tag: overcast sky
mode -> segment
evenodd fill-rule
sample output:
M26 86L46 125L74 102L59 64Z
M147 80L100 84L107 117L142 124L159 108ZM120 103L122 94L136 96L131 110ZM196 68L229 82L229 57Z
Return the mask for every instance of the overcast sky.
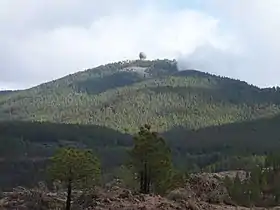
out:
M25 88L79 71L109 62L127 59L136 59L139 51L144 51L149 59L160 58L178 59L180 68L194 68L226 76L237 78L262 87L280 85L280 0L274 0L176 0L121 0L115 1L109 0L0 0L0 89L10 89Z

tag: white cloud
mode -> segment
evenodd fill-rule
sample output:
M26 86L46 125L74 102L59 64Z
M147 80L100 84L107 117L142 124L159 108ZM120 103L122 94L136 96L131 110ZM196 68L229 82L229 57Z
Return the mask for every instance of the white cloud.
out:
M57 78L76 71L113 61L137 58L138 51L145 51L149 59L158 58L179 58L181 67L187 66L224 75L236 77L260 85L271 85L280 84L277 80L276 74L280 75L278 68L280 61L277 60L276 53L280 52L279 38L280 9L279 5L266 6L265 11L260 7L265 4L260 1L255 5L252 0L247 0L243 8L240 0L228 5L223 1L213 0L211 6L205 3L201 5L205 9L200 11L183 8L179 10L168 10L168 5L160 6L160 0L145 0L141 1L121 0L116 3L108 0L99 1L87 0L73 0L47 1L27 0L21 3L14 0L2 0L0 4L0 83L16 83L18 87L26 87Z
M207 1L206 5L207 9L211 8L212 14L217 17L222 17L224 26L228 29L228 27L237 39L243 50L241 54L235 58L231 56L224 57L224 53L221 53L223 62L228 61L234 62L235 67L234 69L233 76L243 79L260 86L265 86L280 85L280 82L278 78L280 75L280 61L278 57L280 53L280 1L276 0L262 1L264 0L237 0L233 1L213 0L211 1ZM214 58L216 64L221 60L219 55ZM218 72L223 73L223 69L219 69L217 65Z

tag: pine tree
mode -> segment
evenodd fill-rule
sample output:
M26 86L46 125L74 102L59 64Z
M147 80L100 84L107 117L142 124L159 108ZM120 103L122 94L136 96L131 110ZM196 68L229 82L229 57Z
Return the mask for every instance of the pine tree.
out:
M99 182L100 174L100 166L99 162L95 156L88 150L84 150L73 148L60 148L56 153L51 159L51 164L49 169L50 175L53 180L58 180L67 186L67 191L66 210L70 210L71 204L71 196L73 187L89 187L93 186Z
M251 174L249 182L250 198L250 202L252 202L254 203L259 201L261 192L261 185L260 187L261 182L262 172L261 168L256 166L252 171Z
M237 173L234 179L232 189L232 193L231 191L232 196L237 202L242 203L244 202L244 188L241 181L239 176L238 173Z
M159 137L157 133L151 131L151 126L147 125L141 127L139 132L134 138L134 146L130 152L131 162L136 171L137 171L140 185L140 192L147 194L151 192L151 188L155 193L164 193L169 186L172 179L172 171L171 152L165 142L163 138Z

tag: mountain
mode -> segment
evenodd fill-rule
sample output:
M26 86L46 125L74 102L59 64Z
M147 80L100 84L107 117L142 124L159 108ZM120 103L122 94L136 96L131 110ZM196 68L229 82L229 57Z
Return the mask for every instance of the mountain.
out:
M93 149L101 160L104 174L104 180L110 179L116 168L127 161L127 151L132 145L132 134L138 130L139 126L148 123L166 138L172 151L174 162L178 169L187 170L197 168L215 167L217 171L231 169L248 168L255 164L255 160L270 152L279 151L280 147L279 139L280 133L279 127L280 121L280 92L278 88L266 88L262 89L245 82L189 69L182 71L177 69L177 61L163 60L135 60L108 64L73 74L23 91L0 91L0 184L2 188L9 188L18 185L28 185L44 179L45 174L44 170L49 158L57 148L67 145L72 145Z
M163 132L179 126L190 129L197 129L209 126L239 122L272 116L280 113L280 90L273 88L261 89L240 81L192 70L178 71L176 61L164 60L136 60L107 64L85 71L76 73L65 77L27 90L6 94L4 98L0 96L0 120L46 121L55 123L90 124L104 126L124 132L134 133L139 126L149 122L157 131Z

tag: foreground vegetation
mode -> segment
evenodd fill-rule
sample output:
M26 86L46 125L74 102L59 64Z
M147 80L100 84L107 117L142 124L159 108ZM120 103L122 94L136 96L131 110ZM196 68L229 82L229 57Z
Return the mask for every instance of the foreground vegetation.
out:
M127 151L128 155L123 167L122 173L115 174L115 178L120 178L127 187L145 194L151 194L149 193L164 195L176 188L186 186L188 181L186 172L178 172L173 165L171 151L166 142L159 134L151 130L151 126L145 124L134 137L133 147ZM247 206L275 206L280 204L280 187L279 183L280 159L278 154L270 154L262 157L263 161L252 163L251 168L246 170L246 176L241 178L237 172L235 179L226 176L223 181L229 195L227 202L230 200L238 205ZM84 149L73 147L65 147L57 150L55 154L50 159L48 166L48 176L51 183L58 181L67 189L66 210L71 210L72 190L81 190L89 192L93 192L96 186L101 185L102 173L100 162L92 150Z
M279 154L270 154L265 157L265 163L257 165L249 171L247 171L246 179L242 179L237 175L233 181L229 178L225 179L225 184L232 198L237 204L247 206L276 206L280 204L280 183L279 179L280 165L280 161Z
M148 194L151 192L162 194L166 193L166 191L171 189L174 181L178 181L178 175L174 177L174 170L172 165L171 154L170 150L167 146L163 138L159 137L157 133L150 131L151 128L148 124L143 127L141 127L139 133L134 138L134 147L129 151L130 161L129 167L131 168L131 172L137 172L129 174L132 175L132 179L139 182L139 189L141 193ZM67 191L66 210L70 210L71 204L71 199L73 187L77 189L84 189L94 187L100 179L100 166L98 161L91 151L72 148L62 148L57 151L55 155L51 159L51 164L49 170L52 180L54 181L58 180L67 187Z

